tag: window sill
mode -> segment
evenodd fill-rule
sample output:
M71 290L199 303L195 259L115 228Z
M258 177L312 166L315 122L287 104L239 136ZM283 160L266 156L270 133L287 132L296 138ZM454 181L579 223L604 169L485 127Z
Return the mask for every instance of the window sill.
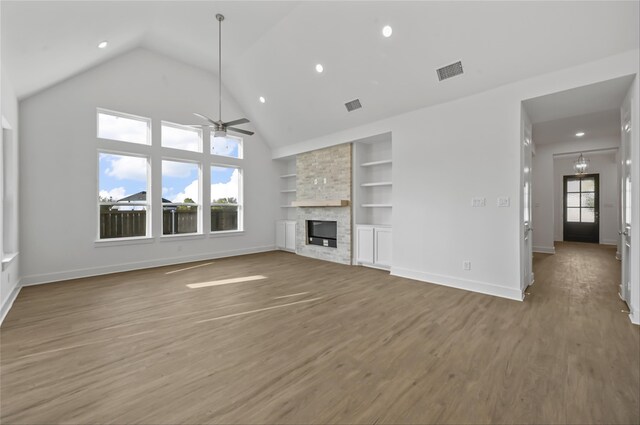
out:
M190 233L188 234L177 234L163 235L160 237L160 241L165 242L175 240L183 240L198 239L202 239L204 238L204 234L200 233Z
M244 234L245 232L242 230L232 230L228 231L215 231L210 233L209 236L214 238L221 237L239 236Z
M152 237L132 237L128 238L118 238L97 240L93 243L95 247L101 247L122 246L127 245L146 244L153 243L155 239Z
M5 253L2 258L2 271L5 271L13 261L17 258L19 253L18 252L14 252L12 253Z

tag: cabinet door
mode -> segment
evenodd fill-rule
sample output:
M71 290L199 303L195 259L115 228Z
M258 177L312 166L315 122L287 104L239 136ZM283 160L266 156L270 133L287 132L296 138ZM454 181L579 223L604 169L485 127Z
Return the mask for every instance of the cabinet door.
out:
M356 228L357 236L357 263L365 263L372 264L374 261L373 253L374 249L374 227L363 227L359 226Z
M283 249L286 247L286 229L285 222L283 221L277 221L276 224L276 248Z
M392 232L390 228L375 228L375 248L374 252L375 254L374 263L380 266L391 267L392 251Z
M285 235L285 248L291 250L296 251L296 222L286 222L285 226L286 228Z

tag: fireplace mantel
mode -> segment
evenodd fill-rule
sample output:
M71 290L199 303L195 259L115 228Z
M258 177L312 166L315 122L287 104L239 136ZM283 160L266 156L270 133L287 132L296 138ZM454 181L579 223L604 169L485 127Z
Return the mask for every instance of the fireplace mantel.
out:
M293 201L291 205L294 207L345 207L349 206L350 202L349 200L338 199L336 200L301 200Z

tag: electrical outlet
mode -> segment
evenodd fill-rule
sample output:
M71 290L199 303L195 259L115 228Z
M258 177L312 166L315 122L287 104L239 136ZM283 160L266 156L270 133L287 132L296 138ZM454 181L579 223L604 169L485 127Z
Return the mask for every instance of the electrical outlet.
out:
M470 260L467 260L463 261L463 269L466 271L470 271L471 269L471 262Z
M326 184L327 182L327 178L325 178L327 177L323 178L323 184Z
M317 185L318 183L318 179L316 179L318 178L314 179L314 185Z

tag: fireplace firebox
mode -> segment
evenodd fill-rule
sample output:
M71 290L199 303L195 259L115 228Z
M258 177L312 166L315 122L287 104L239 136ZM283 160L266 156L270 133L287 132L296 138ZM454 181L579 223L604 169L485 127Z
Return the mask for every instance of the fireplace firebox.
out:
M328 247L337 248L337 221L332 221L307 220L307 244L318 245Z

